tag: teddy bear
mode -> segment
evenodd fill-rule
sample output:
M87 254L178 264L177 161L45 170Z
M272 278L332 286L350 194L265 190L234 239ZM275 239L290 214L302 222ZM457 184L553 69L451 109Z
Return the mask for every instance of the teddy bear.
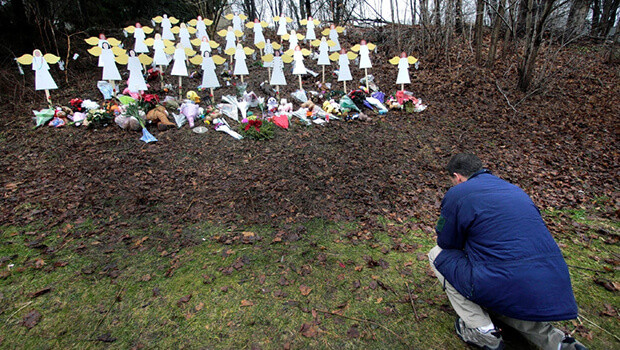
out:
M159 131L166 130L175 126L175 124L171 122L168 118L168 112L164 106L159 105L149 111L146 115L146 120L152 123L156 123Z

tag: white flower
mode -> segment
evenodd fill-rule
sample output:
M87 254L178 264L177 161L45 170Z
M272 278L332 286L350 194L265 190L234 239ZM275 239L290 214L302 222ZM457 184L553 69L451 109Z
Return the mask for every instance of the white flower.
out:
M100 107L98 103L88 99L83 101L81 106L84 108L86 108L88 110L97 109Z

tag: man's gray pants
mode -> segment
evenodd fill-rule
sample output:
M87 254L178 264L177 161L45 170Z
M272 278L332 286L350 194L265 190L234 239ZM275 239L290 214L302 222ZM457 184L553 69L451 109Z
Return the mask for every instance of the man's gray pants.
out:
M434 261L442 250L439 246L435 246L428 254L431 267L445 290L449 300L457 314L469 328L476 328L486 326L493 323L488 313L480 306L461 295L442 275L435 267ZM519 320L498 314L492 313L493 317L518 331L530 342L544 350L557 350L564 337L564 333L547 322L539 322Z

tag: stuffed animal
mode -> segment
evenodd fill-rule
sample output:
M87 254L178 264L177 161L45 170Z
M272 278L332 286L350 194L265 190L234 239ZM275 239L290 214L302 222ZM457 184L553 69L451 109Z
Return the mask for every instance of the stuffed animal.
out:
M152 123L156 123L158 130L166 130L175 126L175 124L171 122L168 118L168 112L164 106L159 105L149 111L146 115L146 120Z
M180 112L186 117L189 124L190 128L194 128L194 122L200 113L200 109L199 105L189 100L185 100L183 104L180 107Z

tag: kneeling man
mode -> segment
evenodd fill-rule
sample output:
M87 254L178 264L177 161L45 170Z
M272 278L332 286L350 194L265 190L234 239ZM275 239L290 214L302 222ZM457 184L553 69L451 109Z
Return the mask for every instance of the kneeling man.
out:
M441 215L436 226L437 244L429 253L431 265L458 316L455 325L457 335L465 342L487 349L504 349L504 344L501 335L491 320L490 315L517 330L531 342L544 350L571 349L586 349L583 345L547 322L577 318L578 310L573 293L568 269L560 250L545 225L539 211L530 198L523 190L491 174L474 154L456 154L449 162L447 168L454 186L446 193L441 206Z

